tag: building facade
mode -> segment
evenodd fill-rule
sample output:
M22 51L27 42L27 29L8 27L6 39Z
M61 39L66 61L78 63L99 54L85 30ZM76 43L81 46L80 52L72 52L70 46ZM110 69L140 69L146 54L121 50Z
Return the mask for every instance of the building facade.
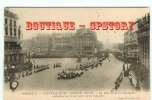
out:
M49 41L49 39L50 35L46 34L38 34L37 36L32 38L33 39L28 39L23 41L23 50L27 52L28 55L35 55L39 56L43 55L44 56L48 55Z
M71 40L72 42L72 36L73 34L68 33L70 34L55 33L53 33L50 37L49 43L50 47L49 45L50 49L49 47L49 52L51 56L55 56L59 57L62 56L62 57L67 56L71 56L71 55L73 48Z
M33 47L34 51L38 51L36 53L39 55L47 55L48 53L48 45L49 47L48 41L49 35L45 34L47 35L42 34L38 34L36 38L35 37L34 42L36 46L35 50Z
M124 34L124 38L125 54L125 58L128 58L131 53L135 53L135 54L131 56L136 57L136 59L134 63L131 62L130 69L132 70L136 77L137 82L141 82L140 83L144 89L149 89L150 87L150 38L150 15L148 14L143 17L137 20L135 25L134 26L134 30L130 31L128 31ZM135 34L137 35L134 35ZM127 62L128 64L128 61Z
M39 34L35 37L31 39L33 40L28 40L24 41L24 45L27 50L30 51L30 54L34 55L34 54L38 56L39 55L45 57L46 54L46 57L75 57L80 56L91 55L98 50L95 50L100 48L98 47L102 45L97 45L100 43L97 40L97 38L96 33L88 29L78 29L76 33L53 33L50 35L46 34L42 34L42 35Z
M16 14L10 11L8 10L10 9L5 8L4 17L4 59L5 57L4 62L4 64L7 65L16 65L20 64L24 62L24 54L22 50L22 44L21 46L22 38L21 28L18 24L18 18Z
M78 29L74 35L73 34L72 40L73 40L72 42L73 46L72 44L73 48L73 54L76 56L82 56L93 55L96 51L96 50L98 47L98 43L96 33L88 29L81 28L83 29Z
M138 58L138 44L137 33L138 29L137 24L136 22L134 25L134 30L128 30L124 35L124 46L125 58L126 60L124 61L131 62L136 62Z
M52 34L50 39L51 39L52 44L50 43L48 43L52 45L49 47L53 47L50 49L50 53L51 55L68 56L72 56L72 57L91 55L95 52L95 50L98 46L97 38L96 33L88 29L85 29L81 28L83 29L79 29L75 32L77 33L67 33L69 34L54 33Z
M142 64L143 65L149 69L150 67L150 38L149 40L150 36L150 14L148 14L146 15L140 19L138 21L138 28L139 30L137 31L138 39L138 45L139 53L138 51L139 59Z

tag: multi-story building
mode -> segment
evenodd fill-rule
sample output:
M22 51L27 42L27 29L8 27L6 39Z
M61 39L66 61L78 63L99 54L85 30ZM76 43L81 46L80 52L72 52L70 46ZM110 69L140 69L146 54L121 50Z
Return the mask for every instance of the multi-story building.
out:
M38 34L36 38L35 39L35 43L36 47L35 51L37 51L38 55L47 55L48 53L48 45L49 47L48 41L49 35L45 34L47 35L43 34Z
M88 29L79 29L75 32L77 33L65 33L67 34L59 33L54 33L51 35L49 40L50 40L49 44L50 46L49 51L51 56L81 56L90 55L94 53L98 46L97 42L98 44L96 33Z
M98 47L101 46L103 46L98 44L96 33L88 29L78 29L76 33L54 33L51 35L46 34L48 35L43 34L43 35L38 34L37 37L32 38L32 40L28 40L24 42L24 46L27 46L26 49L30 51L30 54L36 54L36 56L42 56L46 55L50 57L69 57L80 56L91 55L97 51L97 49L102 49ZM29 45L30 43L28 42L32 41L31 44L31 45Z
M137 52L138 54L138 46L137 33L138 29L137 24L136 22L134 25L134 30L128 30L124 35L124 45L125 57L128 62L132 62L137 61L138 57Z
M72 34L66 34L58 33L54 33L50 36L49 45L50 45L49 52L51 56L67 56L71 55L72 49L73 49L72 42L71 43L72 39Z
M4 57L5 55L4 64L7 65L17 65L23 63L24 59L24 53L22 51L21 40L22 42L21 37L22 39L21 35L22 34L21 32L21 28L18 24L17 21L18 23L18 18L16 14L10 11L8 10L10 9L5 8L4 17L4 31L5 29L4 34Z
M78 29L74 35L73 36L72 38L73 42L72 40L73 51L74 55L79 56L91 55L95 53L97 48L98 43L96 33L88 29L81 28L83 29Z
M23 46L24 52L25 50L28 54L29 55L39 55L39 56L43 55L44 56L48 54L49 43L49 39L50 35L46 34L38 34L37 36L32 38L33 39L28 39L23 41Z
M138 28L139 30L137 31L138 39L138 46L139 52L138 50L139 59L142 64L149 69L150 67L150 57L149 59L150 55L150 38L149 40L150 36L150 14L146 14L148 15L144 15L146 16L138 20Z

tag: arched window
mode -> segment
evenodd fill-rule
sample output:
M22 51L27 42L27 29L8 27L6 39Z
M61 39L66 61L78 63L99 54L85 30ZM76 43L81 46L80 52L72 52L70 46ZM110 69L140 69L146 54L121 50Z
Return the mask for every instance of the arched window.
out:
M9 23L8 22L6 17L5 20L5 24Z
M12 36L12 28L10 28L10 36Z
M8 29L9 28L5 27L5 35L8 35Z
M14 36L16 36L16 28L14 28Z
M12 25L12 20L10 20L10 25Z
M16 21L14 21L14 26L16 26Z

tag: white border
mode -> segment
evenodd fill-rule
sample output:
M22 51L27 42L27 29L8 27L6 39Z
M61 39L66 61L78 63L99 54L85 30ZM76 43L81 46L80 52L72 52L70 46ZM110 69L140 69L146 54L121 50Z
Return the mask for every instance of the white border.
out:
M0 4L0 23L1 21L0 28L0 68L0 90L1 88L0 95L0 100L3 100L3 70L4 48L4 20L3 22L4 14L3 16L4 11L4 7L37 7L149 7L151 11L152 4L152 0L4 0L6 1L2 0ZM152 45L151 41L152 37L150 34L150 57L152 57L151 49ZM152 18L152 13L150 10L150 15ZM151 26L152 24L152 19L150 22ZM150 77L151 81L152 83L152 77ZM151 58L150 60L150 66L151 64ZM150 32L151 34L151 29ZM151 71L151 66L150 69Z

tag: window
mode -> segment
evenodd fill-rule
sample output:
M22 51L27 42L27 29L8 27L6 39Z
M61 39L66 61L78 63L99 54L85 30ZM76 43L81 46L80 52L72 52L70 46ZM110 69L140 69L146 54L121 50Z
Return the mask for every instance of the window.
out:
M10 25L12 25L12 20L10 20Z
M12 36L12 28L10 28L10 36Z
M16 26L16 21L14 21L14 26Z
M7 24L7 18L5 18L5 24Z
M21 32L20 34L20 29L18 29L18 37L20 40L20 36Z
M8 29L9 28L5 27L5 35L8 35Z
M14 27L14 36L16 36L16 29Z

